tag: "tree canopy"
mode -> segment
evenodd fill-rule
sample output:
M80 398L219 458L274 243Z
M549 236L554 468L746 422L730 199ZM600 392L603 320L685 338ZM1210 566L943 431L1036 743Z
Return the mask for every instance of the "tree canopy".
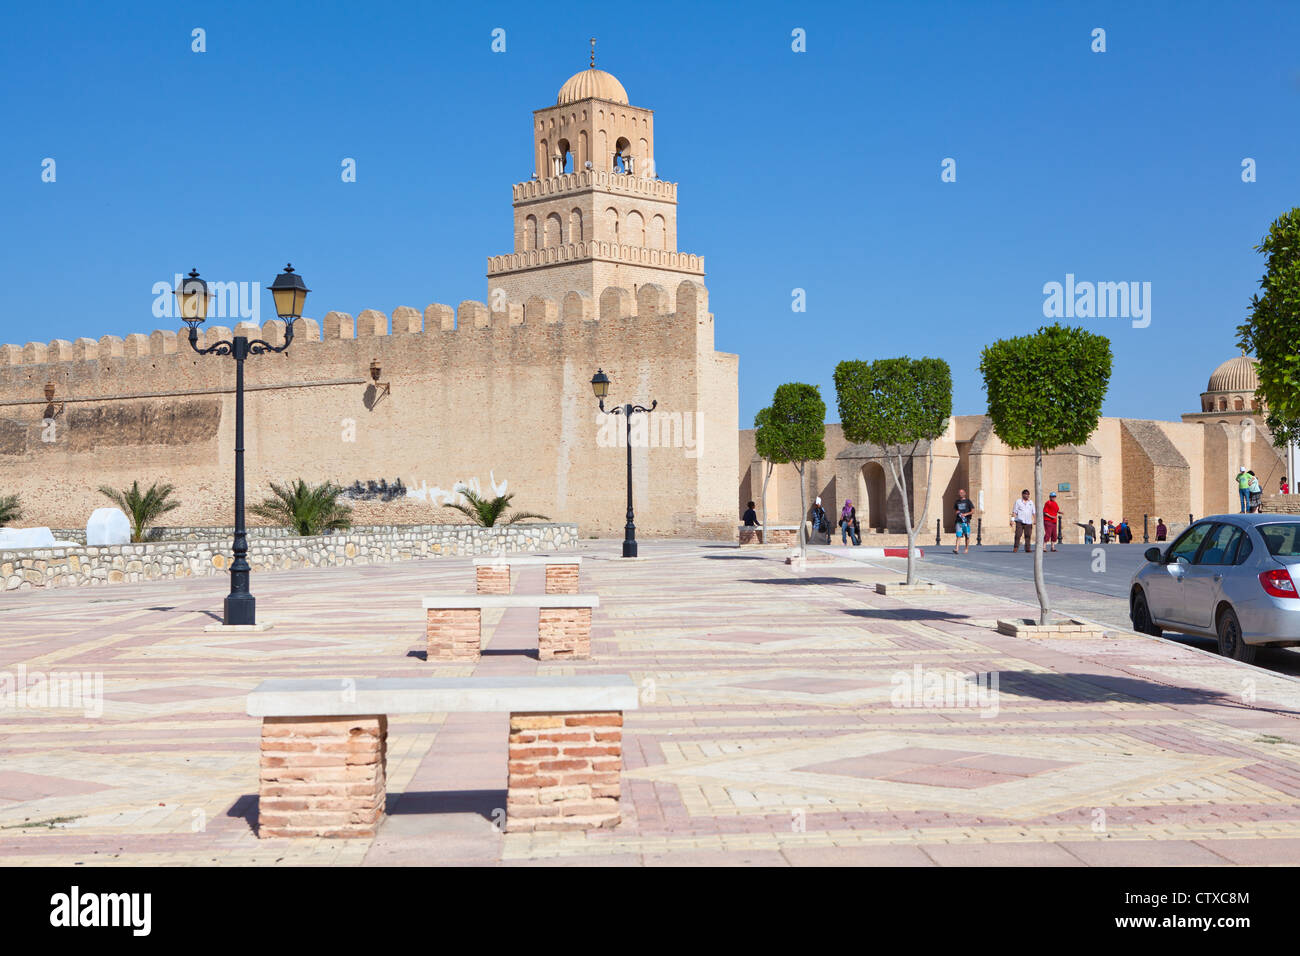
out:
M1085 443L1097 426L1111 373L1112 359L1109 339L1079 327L1054 325L1042 327L1034 334L998 340L982 350L980 367L988 397L988 412L997 436L1012 448L1054 448Z
M1261 292L1252 297L1250 318L1238 328L1240 346L1259 359L1257 393L1268 410L1268 424L1276 442L1281 445L1300 436L1300 331L1300 208L1293 208L1273 222L1267 235L1254 250L1267 255L1266 270L1260 281Z
M756 415L756 428L763 432L763 446L757 447L760 455L776 463L799 463L824 459L826 453L824 440L826 407L817 386L801 383L787 383L777 387L771 406ZM758 421L767 412L765 423ZM763 455L764 445L769 455ZM759 439L756 432L756 445Z
M952 409L952 378L948 363L942 359L930 358L912 359L906 356L873 361L851 360L839 362L834 373L838 409L844 436L849 441L887 447L940 438L947 429Z

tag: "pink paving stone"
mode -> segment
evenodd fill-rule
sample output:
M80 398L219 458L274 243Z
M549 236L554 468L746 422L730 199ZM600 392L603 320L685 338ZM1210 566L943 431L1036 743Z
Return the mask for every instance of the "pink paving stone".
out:
M245 642L239 642L224 646L229 646L241 649L247 649L268 651L287 650L294 650L324 647L338 647L339 645L333 642L304 640L291 639Z
M1270 865L1300 865L1300 838L1274 838L1265 839L1209 839L1195 841L1202 847L1234 864L1255 866Z
M1004 783L1017 779L1013 776L966 768L953 764L932 767L917 767L884 775L879 778L884 781L956 789L975 789L999 783Z
M85 794L110 789L108 785L88 781L16 771L0 771L0 798L17 802L61 796Z
M978 843L935 845L928 845L923 849L939 866L1033 866L1076 867L1085 865L1081 860L1062 847L1052 843L1036 842L1032 843Z
M976 769L990 771L995 773L1029 777L1047 771L1076 766L1076 763L993 753L970 758L963 758L954 765Z
M248 689L243 687L221 687L205 685L180 685L171 687L142 689L133 691L116 692L105 695L108 700L147 703L170 703L184 700L226 697L246 694Z
M785 691L819 694L839 693L846 691L882 686L880 681L868 681L831 678L779 678L768 680L735 684L731 686L749 689Z
M1100 839L1094 842L1073 842L1061 841L1059 845L1091 866L1220 866L1227 862L1226 858L1195 842L1182 840L1155 840L1123 841L1112 839Z

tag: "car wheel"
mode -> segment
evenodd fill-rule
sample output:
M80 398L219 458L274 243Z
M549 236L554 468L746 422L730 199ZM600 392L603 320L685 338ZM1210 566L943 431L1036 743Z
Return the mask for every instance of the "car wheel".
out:
M1230 607L1224 609L1220 615L1217 629L1219 654L1246 663L1253 662L1257 649L1255 645L1248 644L1243 640L1239 621L1234 611Z
M1134 629L1140 633L1158 637L1162 636L1163 631L1152 619L1144 593L1140 591L1134 596L1131 614L1131 619Z

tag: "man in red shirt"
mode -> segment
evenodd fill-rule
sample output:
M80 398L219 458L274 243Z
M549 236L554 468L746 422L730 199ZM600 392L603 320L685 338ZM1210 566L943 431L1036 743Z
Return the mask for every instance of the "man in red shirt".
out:
M1057 550L1056 545L1059 539L1058 533L1060 510L1057 500L1057 496L1054 492L1049 495L1049 500L1045 505L1043 509L1044 535L1044 546L1050 542L1052 553Z

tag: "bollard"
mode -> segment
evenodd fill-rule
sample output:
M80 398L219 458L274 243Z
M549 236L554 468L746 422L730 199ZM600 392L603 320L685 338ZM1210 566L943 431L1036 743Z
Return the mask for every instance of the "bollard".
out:
M1144 543L1149 543L1148 528L1148 515L1144 513Z
M936 519L936 536L935 547L941 547L941 519Z
M982 546L982 517L977 519L977 531L976 542L977 546Z
M1194 519L1192 514L1190 512L1189 514L1189 523L1188 521L1189 526L1194 523Z

